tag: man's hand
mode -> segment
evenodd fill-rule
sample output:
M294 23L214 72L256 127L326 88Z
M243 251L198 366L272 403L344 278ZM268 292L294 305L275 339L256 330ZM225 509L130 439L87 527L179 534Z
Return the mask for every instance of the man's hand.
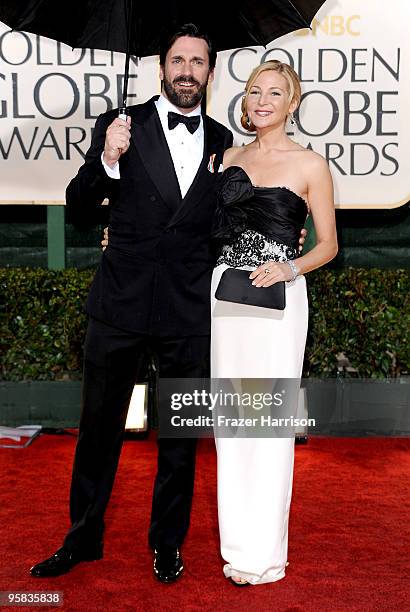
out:
M299 248L298 246L299 253L301 253L303 249L304 242L308 232L307 231L304 227L301 231L300 237L299 240Z
M108 245L108 227L105 227L104 230L104 236L102 241L101 242L102 250L105 251L105 250Z
M106 164L111 167L117 163L122 154L123 154L128 150L130 143L130 131L131 117L127 116L127 120L125 121L117 117L107 128L104 149L103 159Z

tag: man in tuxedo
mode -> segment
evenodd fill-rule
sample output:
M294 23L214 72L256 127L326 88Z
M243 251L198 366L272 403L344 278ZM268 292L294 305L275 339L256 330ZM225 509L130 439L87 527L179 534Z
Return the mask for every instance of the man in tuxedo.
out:
M109 198L109 243L93 281L87 303L89 319L85 348L81 421L73 469L70 498L71 526L60 549L54 555L31 568L31 575L38 577L62 575L79 562L100 559L103 555L104 513L110 497L121 450L128 407L134 385L140 379L149 358L153 356L160 376L168 378L195 378L209 376L210 285L213 262L210 237L217 175L225 150L232 145L232 132L201 112L201 101L213 76L216 54L208 37L191 23L182 27L163 43L160 56L161 95L143 104L130 107L126 122L118 117L118 111L107 112L98 118L85 162L67 188L67 207L73 223L84 227L101 220L102 200ZM158 469L154 485L149 542L154 551L154 573L161 582L174 582L182 574L183 564L180 549L189 525L194 480L196 440L158 438Z

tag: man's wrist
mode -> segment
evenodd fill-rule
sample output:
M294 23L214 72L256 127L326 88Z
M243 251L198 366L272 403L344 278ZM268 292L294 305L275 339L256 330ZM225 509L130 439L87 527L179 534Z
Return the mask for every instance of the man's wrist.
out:
M118 180L120 177L119 163L118 161L114 162L111 166L105 160L104 152L102 152L101 157L101 162L106 174L107 174L109 178Z
M114 168L118 162L118 159L114 159L114 160L108 158L105 151L103 153L103 162L108 166L111 168Z

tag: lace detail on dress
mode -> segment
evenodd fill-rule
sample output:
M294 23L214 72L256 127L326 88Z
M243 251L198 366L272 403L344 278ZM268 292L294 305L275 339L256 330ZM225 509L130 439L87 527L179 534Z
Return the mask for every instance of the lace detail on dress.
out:
M255 231L249 229L244 231L237 237L233 243L222 247L222 251L217 261L216 266L224 263L232 267L252 266L256 267L267 261L283 262L289 260L297 259L297 250L282 243L268 240L265 236Z

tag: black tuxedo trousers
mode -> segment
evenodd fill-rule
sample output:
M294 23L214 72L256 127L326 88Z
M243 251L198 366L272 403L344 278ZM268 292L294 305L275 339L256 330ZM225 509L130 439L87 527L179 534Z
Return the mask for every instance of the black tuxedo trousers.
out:
M70 516L72 525L63 544L70 550L86 548L101 540L104 532L104 514L112 489L122 446L128 407L134 384L139 381L146 370L147 359L154 358L159 376L167 378L192 378L209 376L209 336L167 337L157 337L119 330L90 318L86 337L84 367L82 408L79 437L76 448L70 496ZM154 486L149 541L152 547L177 547L181 545L188 529L194 482L196 439L172 439L159 437L158 470Z

